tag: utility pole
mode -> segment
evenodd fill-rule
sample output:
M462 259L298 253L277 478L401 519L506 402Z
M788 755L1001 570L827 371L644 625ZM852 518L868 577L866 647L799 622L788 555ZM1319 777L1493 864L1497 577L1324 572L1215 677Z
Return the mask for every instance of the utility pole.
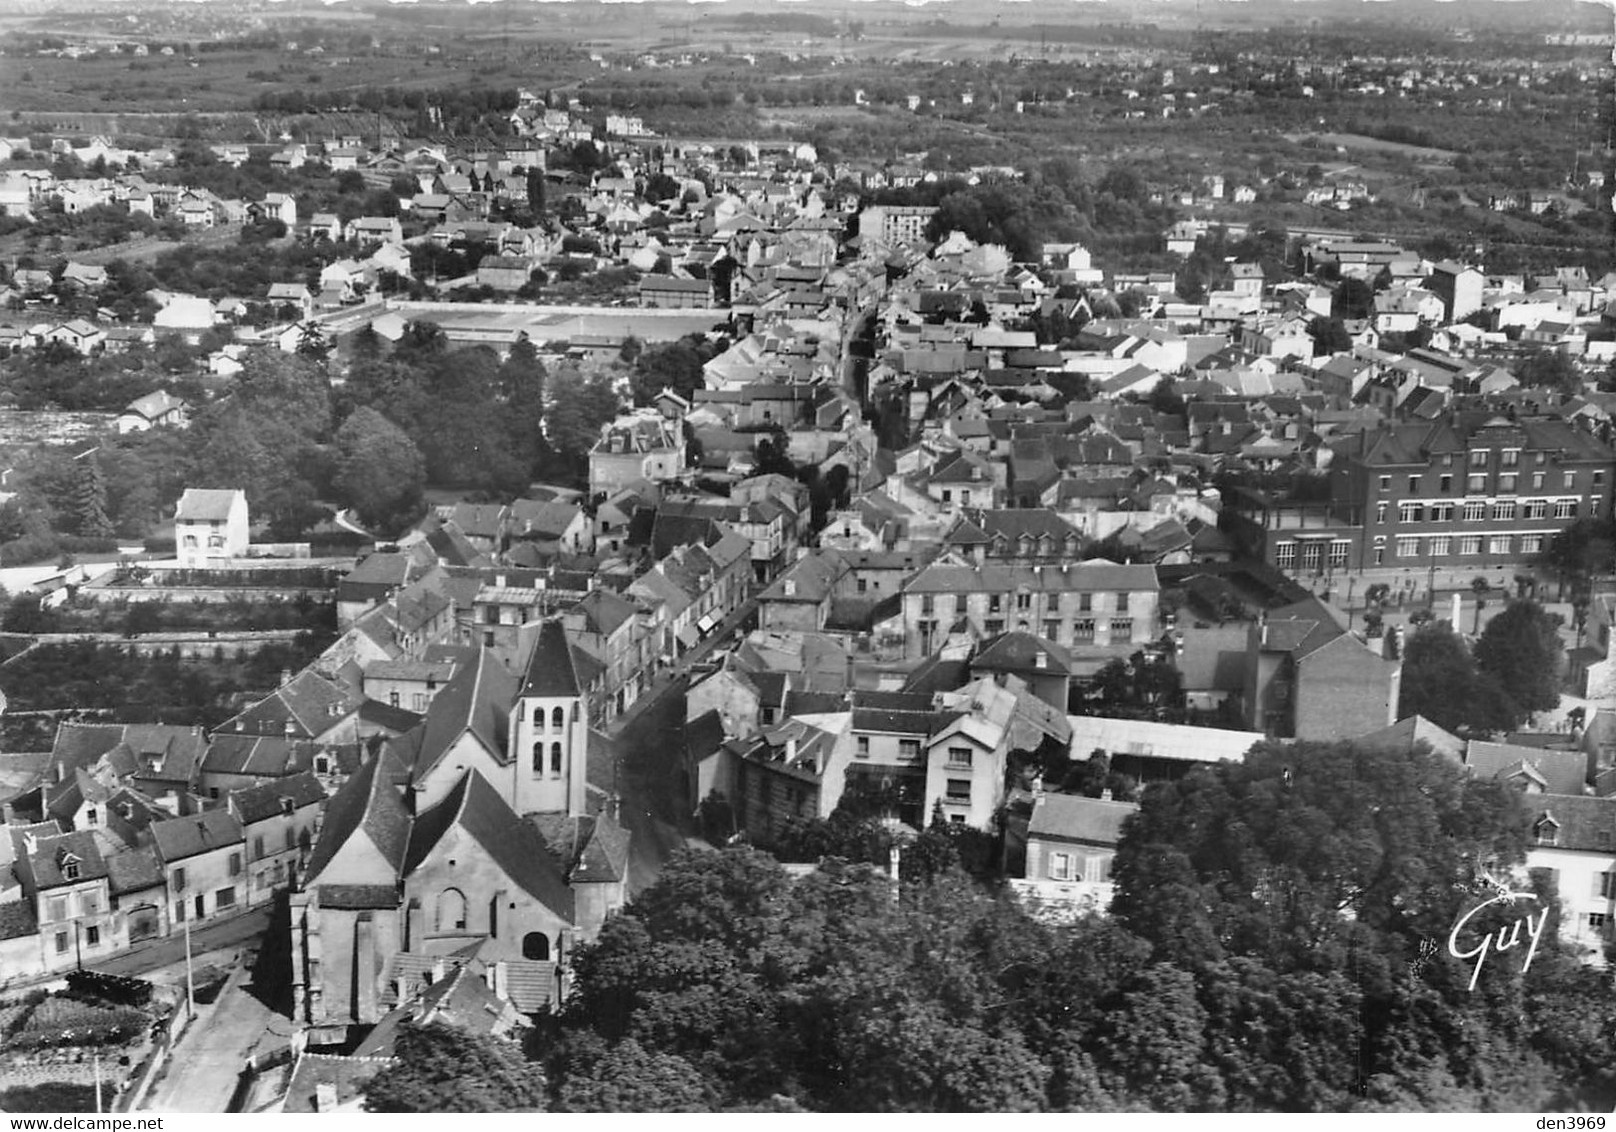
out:
M95 1112L99 1114L103 1113L102 1092L102 1082L100 1068L99 1051L93 1054L95 1094Z
M191 921L188 915L184 921L184 943L185 947L187 999L188 1017L194 1021L195 1016L194 1001L194 976L192 959L191 936Z

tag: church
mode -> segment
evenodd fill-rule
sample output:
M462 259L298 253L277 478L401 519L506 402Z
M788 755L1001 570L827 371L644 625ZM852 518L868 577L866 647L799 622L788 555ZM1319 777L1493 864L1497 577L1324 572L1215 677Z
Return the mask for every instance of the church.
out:
M436 696L419 725L386 743L331 799L302 884L290 899L295 1020L308 1026L310 1044L340 1044L352 1026L370 1026L449 965L465 962L487 972L490 984L526 1014L547 1011L564 996L568 957L575 943L590 941L627 896L629 837L616 818L607 738L590 729L584 695L591 658L578 652L556 619L524 626L518 677L489 649L478 649ZM598 782L590 781L592 747L596 757Z

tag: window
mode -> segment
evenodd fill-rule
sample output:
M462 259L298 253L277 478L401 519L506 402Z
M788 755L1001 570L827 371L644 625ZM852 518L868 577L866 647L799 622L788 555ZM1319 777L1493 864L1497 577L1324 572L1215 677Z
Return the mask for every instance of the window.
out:
M996 593L989 596L988 611L991 613L997 613L1001 612L1003 604L1002 599L1002 595Z
M47 906L47 919L51 921L61 921L69 918L68 901L66 896L57 896L49 899Z
M1391 484L1391 476L1387 475L1383 475L1379 477L1379 490L1383 492L1390 490Z
M1467 477L1466 486L1467 492L1473 494L1486 492L1487 478L1485 474L1473 474Z
M1451 503L1440 503L1431 505L1430 512L1430 519L1434 522L1451 522L1455 514L1455 505Z
M1396 544L1396 555L1400 558L1409 558L1418 557L1420 540L1416 537L1398 537Z
M1376 566L1382 565L1384 561L1386 549L1386 541L1385 536L1376 536L1373 543L1372 552L1372 564Z
M63 875L66 880L76 880L80 878L80 868L79 863L75 860L70 859L64 861L62 869Z
M1616 873L1608 872L1603 872L1596 875L1594 885L1597 897L1608 899L1616 897Z
M1595 487L1600 487L1604 485L1605 481L1605 471L1602 469L1597 469L1592 472L1592 485Z
M1053 614L1059 611L1061 595L1059 592L1051 592L1046 595L1046 608L1049 613Z
M1543 520L1547 514L1547 500L1531 500L1524 503L1523 510L1524 518L1531 520Z
M1133 629L1133 620L1129 618L1114 618L1110 621L1110 633L1113 641L1131 640Z
M1333 540L1330 545L1329 564L1332 569L1344 569L1348 566L1351 544L1350 540Z
M550 944L547 936L538 932L530 932L523 937L522 946L523 959L534 961L548 961L550 952Z
M1543 451L1538 451L1534 453L1534 463L1541 466L1547 462L1547 454Z
M86 825L93 826L97 824L97 811L94 807L86 808L85 815Z
M1095 635L1095 622L1091 619L1084 619L1073 622L1073 642L1093 642Z
M551 728L555 730L561 730L565 725L565 716L563 708L556 706L551 713Z
M1054 641L1058 640L1060 626L1060 622L1056 620L1047 620L1043 622L1043 635L1046 639Z
M948 767L969 769L972 765L973 751L968 747L951 747L947 749Z
M550 756L550 771L554 774L559 774L562 769L563 752L562 744L558 742L551 743Z
M946 780L946 800L951 803L969 804L971 800L971 781L967 779L951 779Z
M921 745L918 739L905 738L899 740L899 758L906 761L918 759L920 755Z
M1088 612L1092 610L1092 599L1093 595L1090 593L1081 593L1079 596L1079 612Z
M1431 539L1429 550L1430 556L1435 557L1447 556L1450 552L1450 536L1436 536Z
M242 869L242 861L241 854L234 853L229 856L228 865L228 875L233 878L241 875Z
M856 584L857 592L863 594L867 592L868 584L867 579L859 578Z
M870 756L870 741L868 736L858 736L856 740L856 753L858 757L867 758Z
M1506 555L1511 553L1512 538L1508 535L1497 535L1489 537L1488 546L1489 554L1500 555Z
M1521 554L1536 554L1541 552L1543 548L1543 536L1539 534L1521 535Z
M100 931L99 926L93 925L88 925L85 930L85 943L87 947L93 948L99 946L100 940Z
M443 931L464 930L466 926L466 903L464 895L459 889L450 887L442 891L438 898L436 908L436 930Z
M1028 593L1018 593L1016 596L1016 608L1021 611L1029 610L1031 607L1031 595Z
M1575 519L1578 501L1574 499L1561 499L1554 502L1554 519Z
M1488 450L1482 449L1472 450L1469 454L1469 466L1472 468L1486 468L1489 463L1489 454Z
M1511 501L1500 501L1492 504L1491 515L1493 521L1511 521L1515 520L1516 504Z
M1384 524L1387 520L1389 506L1387 502L1381 501L1376 504L1375 521L1378 524Z
M1606 929L1608 922L1608 914L1601 912L1594 912L1587 915L1587 921L1589 929L1594 932L1603 934Z
M990 618L985 620L984 625L984 631L991 636L1004 632L1004 620L1001 618Z
M1115 596L1114 607L1115 612L1126 613L1129 607L1129 592L1118 592Z
M1417 503L1405 502L1399 505L1398 511L1399 515L1398 519L1399 523L1411 523L1423 521L1423 506Z
M1069 880L1071 875L1071 856L1066 853L1052 853L1049 862L1049 878L1055 880Z
M1275 565L1282 570L1288 570L1294 568L1296 555L1296 546L1292 541L1275 544Z
M1478 535L1461 536L1459 552L1461 556L1474 556L1481 554L1482 538Z
M222 888L215 893L215 909L221 909L235 906L236 899L236 889L233 886Z
M941 494L942 496L942 502L947 503L952 503L952 494L950 489L944 489Z
M1442 474L1439 480L1439 491L1444 494L1450 493L1452 489L1453 476L1450 474Z
M197 894L193 901L195 917L199 919L205 916L205 895Z
M544 768L544 743L541 741L533 743L532 750L532 768L534 772L542 772Z
M399 708L401 705L401 694L397 691L393 691L389 693L389 705L394 708Z
M1500 460L1501 467L1508 469L1518 467L1520 460L1520 449L1515 449L1507 448L1502 450L1501 449Z
M1452 453L1443 453L1440 462L1442 467L1447 468L1452 467L1454 458Z
M175 923L183 923L186 918L186 904L182 901L176 901L173 907L173 919Z
M1418 493L1420 486L1420 476L1416 474L1408 476L1408 491L1411 493Z
M1534 490L1542 490L1545 485L1545 474L1541 472L1534 472L1531 477L1531 485Z
M1324 545L1322 540L1310 540L1302 543L1302 566L1304 570L1317 571L1322 567Z
M934 603L934 599L932 595L923 595L921 599L921 615L927 617L934 616L935 612Z
M1463 522L1479 522L1484 520L1486 512L1486 503L1481 501L1468 501L1464 504L1463 515Z
M64 954L68 951L69 941L67 931L58 931L55 936L55 950L58 955Z
M183 890L186 886L186 874L184 868L177 868L173 871L172 878L172 886L176 891Z
M254 860L261 859L265 856L265 844L263 835L255 835L253 843L253 856Z
M418 713L424 713L428 706L428 697L426 693L414 693L412 697L412 710Z
M1563 473L1562 482L1562 488L1567 491L1576 489L1576 475L1575 471L1567 471Z
M285 849L289 851L293 849L296 845L296 831L289 826L284 829L284 835Z
M1540 845L1553 846L1558 844L1558 825L1551 820L1544 819L1537 824L1534 831L1536 843Z

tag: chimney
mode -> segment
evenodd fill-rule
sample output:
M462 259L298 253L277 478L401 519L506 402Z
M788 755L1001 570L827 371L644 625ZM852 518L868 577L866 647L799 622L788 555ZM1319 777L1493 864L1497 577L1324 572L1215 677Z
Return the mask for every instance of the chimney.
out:
M6 825L14 824L15 818L15 813L13 803L7 802L0 805L0 820Z
M447 972L446 965L442 957L438 957L433 960L431 968L431 980L434 984L441 981L445 976Z
M292 670L289 668L283 668L280 673L279 685L284 686L290 683L292 678Z
M795 763L798 751L798 739L794 736L787 739L785 747L785 760L787 764Z
M296 724L294 720L288 719L284 724L284 733L286 737L290 738L294 736L296 731Z

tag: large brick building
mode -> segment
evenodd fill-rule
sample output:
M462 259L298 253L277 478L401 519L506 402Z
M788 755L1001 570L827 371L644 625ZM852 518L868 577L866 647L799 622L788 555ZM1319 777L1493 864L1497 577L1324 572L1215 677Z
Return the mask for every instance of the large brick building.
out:
M1435 423L1396 423L1338 440L1329 449L1324 489L1307 501L1239 491L1230 494L1230 527L1250 553L1286 572L1305 576L1394 567L1444 576L1512 567L1530 562L1557 532L1577 521L1610 514L1616 451L1589 433L1558 419L1513 420L1489 413L1461 412Z

